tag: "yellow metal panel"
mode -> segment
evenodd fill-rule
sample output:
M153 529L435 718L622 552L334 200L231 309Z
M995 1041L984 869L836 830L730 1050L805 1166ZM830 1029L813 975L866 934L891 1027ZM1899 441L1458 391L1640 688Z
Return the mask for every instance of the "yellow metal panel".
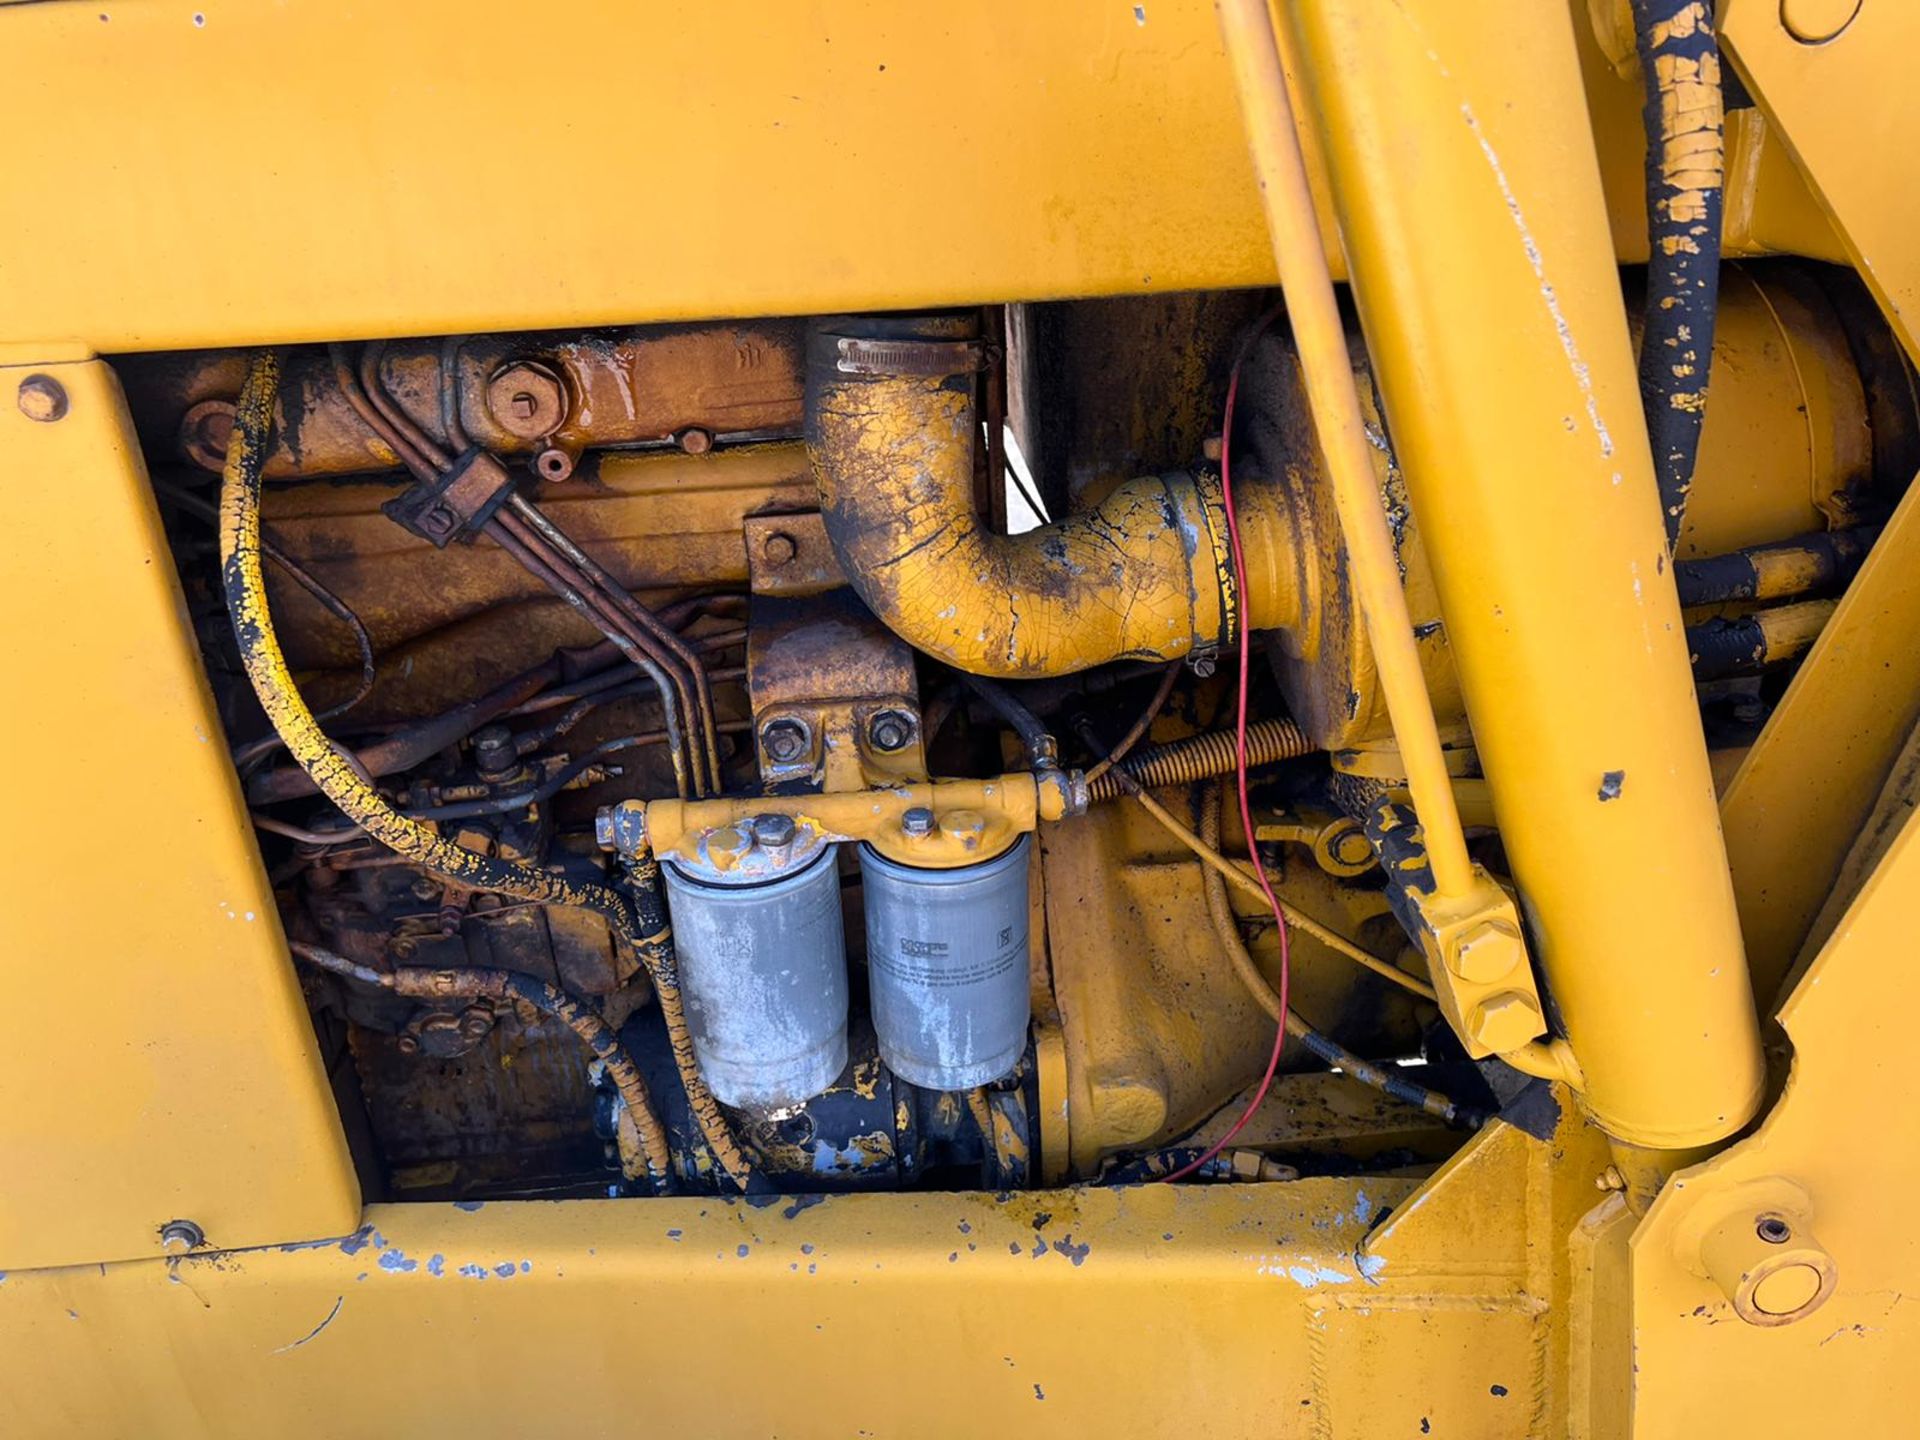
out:
M1728 854L1756 995L1764 1007L1774 1001L1920 709L1920 649L1913 643L1920 614L1920 492L1910 488L1727 788L1721 807Z
M1920 1119L1911 1064L1910 1026L1920 1002L1920 972L1913 964L1913 897L1920 892L1920 820L1912 819L1780 1013L1795 1054L1784 1096L1755 1135L1674 1181L1634 1236L1632 1251L1634 1322L1634 1435L1649 1437L1690 1435L1795 1436L1907 1434L1920 1407L1920 1234L1913 1225L1913 1197L1920 1188ZM1739 1321L1721 1290L1690 1268L1681 1241L1691 1215L1753 1185L1796 1183L1811 1199L1810 1227L1838 1266L1839 1288L1818 1311L1785 1327L1758 1327Z
M827 5L559 0L532 10L511 0L443 4L113 0L113 4L0 7L0 126L17 137L0 180L0 339L80 338L103 350L744 315L1263 283L1271 268L1209 7L1098 2L908 6L869 0Z
M507 0L372 5L234 0L113 0L98 5L0 4L0 124L15 137L0 179L0 343L80 341L102 351L871 308L1270 284L1274 271L1211 6L1110 0L1005 0L927 7L858 0L830 5L559 0L532 10ZM1579 23L1621 257L1644 258L1637 89L1594 55L1581 0ZM1780 201L1757 201L1789 215L1799 197L1786 185Z
M1876 0L1863 4L1838 33L1820 44L1803 43L1787 29L1777 0L1727 0L1720 34L1762 110L1829 212L1853 262L1878 299L1910 356L1920 357L1913 316L1920 311L1920 254L1912 243L1916 221L1920 221L1920 153L1913 142L1920 119L1914 88L1888 60L1920 53L1920 7L1902 0Z
M11 881L0 930L0 1266L14 1268L157 1255L162 1224L187 1217L223 1246L344 1233L356 1223L359 1198L337 1116L251 832L124 404L109 367L96 362L0 371L0 593L6 600L10 691L0 709L0 753L10 757L9 823L0 827L0 869ZM22 410L20 386L36 374L57 385L65 414L40 422Z
M1444 1264L1401 1281L1394 1263L1356 1257L1360 1237L1383 1209L1406 1202L1409 1181L1372 1177L1274 1184L1039 1193L836 1196L815 1203L694 1200L375 1206L348 1242L9 1276L0 1287L0 1432L12 1437L95 1435L181 1436L596 1435L847 1437L1182 1435L1370 1440L1404 1432L1519 1437L1533 1413L1539 1302L1510 1278Z

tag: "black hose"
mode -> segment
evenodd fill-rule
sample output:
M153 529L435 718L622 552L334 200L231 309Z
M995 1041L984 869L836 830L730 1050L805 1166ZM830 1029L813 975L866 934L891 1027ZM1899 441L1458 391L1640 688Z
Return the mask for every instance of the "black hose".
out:
M963 672L961 678L1019 737L1031 763L1036 767L1051 767L1057 764L1058 754L1057 742L1042 721L1004 686L990 678Z
M1710 6L1700 0L1631 0L1645 91L1644 120L1647 142L1645 181L1649 244L1648 281L1638 375L1670 551L1676 546L1694 476L1712 357L1720 264L1724 165L1723 110L1719 57Z

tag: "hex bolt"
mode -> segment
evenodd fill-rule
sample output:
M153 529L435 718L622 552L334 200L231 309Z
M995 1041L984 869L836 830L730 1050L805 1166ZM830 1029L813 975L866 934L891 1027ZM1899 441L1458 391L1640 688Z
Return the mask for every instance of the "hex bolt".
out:
M869 721L868 736L873 748L883 753L894 753L906 748L912 741L916 727L914 719L909 713L895 709L879 711Z
M564 424L567 412L566 388L560 376L545 364L533 361L518 361L506 365L495 373L489 382L486 394L487 407L494 420L508 433L525 440L535 440L554 433Z
M783 532L776 532L766 536L762 543L762 556L770 566L778 568L786 565L794 559L798 552L798 545L792 536Z
M773 848L783 847L791 844L797 835L797 825L792 816L781 813L765 813L755 817L751 823L754 839L762 846Z
M761 744L768 758L776 764L792 764L803 758L810 748L810 735L804 723L794 718L781 718L769 722L761 730Z
M1514 969L1524 957L1524 946L1518 933L1502 920L1486 919L1470 927L1456 939L1447 956L1448 969L1461 979L1478 984L1493 984Z
M175 1219L164 1224L159 1231L160 1243L164 1249L171 1250L189 1251L204 1247L207 1243L205 1232L200 1225L190 1219Z
M1495 993L1475 1007L1469 1019L1468 1030L1471 1039L1497 1054L1519 1049L1542 1031L1542 1016L1530 998L1520 992L1508 990Z
M596 811L594 823L594 833L596 845L603 850L615 849L616 837L614 808L610 806L602 806Z
M694 426L682 429L675 436L676 443L683 452L690 455L702 455L707 453L713 448L714 438L711 432L701 427Z
M48 375L34 373L19 384L17 395L19 408L29 418L37 422L52 423L61 420L69 410L69 400L66 391L59 381Z
M901 817L901 829L907 836L918 838L931 834L935 826L936 818L932 810L925 807L913 807L906 810Z
M1767 1244L1775 1245L1786 1244L1792 1237L1792 1228L1787 1220L1776 1214L1759 1216L1756 1226L1756 1235Z

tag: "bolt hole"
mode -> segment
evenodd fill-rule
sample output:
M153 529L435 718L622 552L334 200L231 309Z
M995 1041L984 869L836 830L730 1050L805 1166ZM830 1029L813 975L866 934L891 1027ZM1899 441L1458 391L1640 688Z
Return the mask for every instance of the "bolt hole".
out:
M1756 1227L1756 1233L1761 1240L1767 1243L1776 1245L1786 1243L1792 1236L1791 1226L1786 1220L1776 1215L1768 1215L1760 1218Z

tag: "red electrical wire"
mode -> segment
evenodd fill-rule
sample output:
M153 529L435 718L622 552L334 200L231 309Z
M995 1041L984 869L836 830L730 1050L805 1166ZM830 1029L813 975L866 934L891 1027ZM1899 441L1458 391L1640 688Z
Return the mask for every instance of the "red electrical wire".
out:
M1249 1122L1269 1092L1282 1056L1286 1033L1284 1018L1288 1012L1290 968L1289 932L1285 914L1272 888L1255 842L1247 779L1248 680L1250 648L1247 635L1248 602L1245 565L1231 481L1230 460L1236 399L1242 364L1280 310L1278 306L1264 316L1234 362L1226 394L1221 441L1221 486L1240 621L1236 718L1236 785L1239 807L1254 874L1275 918L1279 943L1278 1003L1281 1016L1265 1071L1253 1096L1230 1128L1195 1160L1162 1178L1167 1182L1178 1181L1196 1172L1220 1152Z

